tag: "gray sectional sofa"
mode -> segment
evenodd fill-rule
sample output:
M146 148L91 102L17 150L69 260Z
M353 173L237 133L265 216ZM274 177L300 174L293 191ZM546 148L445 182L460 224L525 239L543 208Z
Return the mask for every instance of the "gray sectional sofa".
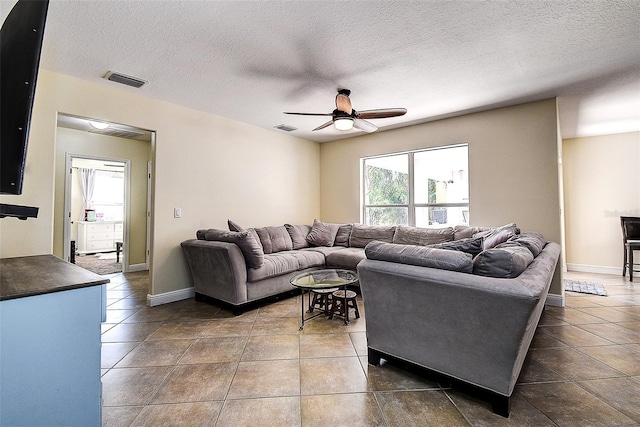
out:
M560 254L560 246L535 232L522 233L514 223L495 228L461 226L441 228L419 228L403 226L370 226L359 224L331 224L315 220L313 225L290 225L245 229L229 221L230 231L211 229L197 231L197 238L184 241L181 245L192 274L197 299L208 297L230 305L236 314L242 312L248 305L294 291L288 280L299 272L326 267L357 269L365 308L369 363L379 364L381 358L418 366L488 392L496 413L509 416L509 401L537 326Z
M541 315L560 252L560 244L545 241L536 233L525 233L482 253L471 259L462 255L441 257L428 254L429 248L401 248L389 244L373 243L366 248L367 259L357 265L366 316L366 328L369 364L378 365L381 358L419 366L481 390L493 404L493 411L508 418L510 399ZM425 258L434 258L426 263Z
M496 229L462 226L439 228L419 228L403 226L371 226L359 224L334 224L315 220L312 225L286 225L246 229L229 220L229 231L216 229L198 230L195 238L180 243L191 272L197 299L209 298L230 305L236 313L240 313L249 305L293 291L289 278L298 273L324 267L346 268L355 270L359 262L365 259L365 246L372 242L377 242L448 248L470 251L474 255L511 237L520 231L512 224Z

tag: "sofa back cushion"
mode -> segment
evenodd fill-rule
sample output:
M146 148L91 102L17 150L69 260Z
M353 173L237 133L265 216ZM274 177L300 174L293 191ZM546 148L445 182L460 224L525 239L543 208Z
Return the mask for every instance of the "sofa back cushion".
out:
M311 225L297 225L285 224L284 226L289 234L291 238L293 247L294 250L309 247L310 245L306 238L309 233L311 229Z
M214 229L208 229L205 234L205 240L214 241L219 241L237 244L244 256L247 267L252 268L258 268L264 263L264 253L262 248L252 233L248 230L240 232L236 232Z
M367 244L373 241L379 241L389 243L393 243L393 237L395 233L396 226L381 226L357 224L353 224L349 241L349 246L363 248L367 246Z
M310 231L307 236L307 240L311 245L318 246L325 246L329 247L333 246L337 234L340 227L340 224L327 223L314 219L314 222Z
M470 254L463 252L434 248L423 246L395 244L376 241L371 241L365 248L365 254L368 259L392 262L427 267L466 273L471 273L473 270L473 259Z
M520 275L527 268L534 258L529 249L515 242L507 242L498 245L491 249L485 250L475 257L473 261L473 274L490 277L501 278L514 278Z
M277 253L283 251L292 250L293 246L292 240L285 226L269 226L255 229L265 254Z
M399 244L418 245L428 245L452 241L454 236L454 230L452 227L438 228L423 228L399 225L396 228L393 238L393 243Z

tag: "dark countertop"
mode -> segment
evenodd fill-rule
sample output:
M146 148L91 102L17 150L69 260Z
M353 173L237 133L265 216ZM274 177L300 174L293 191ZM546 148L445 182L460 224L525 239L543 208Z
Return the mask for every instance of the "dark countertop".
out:
M7 300L81 288L109 283L109 279L86 270L52 255L31 256L0 259L0 300Z

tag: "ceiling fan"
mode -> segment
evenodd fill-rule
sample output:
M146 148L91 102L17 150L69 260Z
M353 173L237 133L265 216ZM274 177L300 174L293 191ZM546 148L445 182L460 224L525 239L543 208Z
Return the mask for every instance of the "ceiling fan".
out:
M408 111L404 108L392 108L357 111L352 108L351 102L349 96L351 91L347 89L339 89L336 98L336 109L331 113L306 113L286 112L283 114L314 116L332 116L331 120L317 127L313 131L323 129L333 124L336 129L345 131L354 128L367 132L374 132L379 128L367 120L369 119L376 119L402 116Z

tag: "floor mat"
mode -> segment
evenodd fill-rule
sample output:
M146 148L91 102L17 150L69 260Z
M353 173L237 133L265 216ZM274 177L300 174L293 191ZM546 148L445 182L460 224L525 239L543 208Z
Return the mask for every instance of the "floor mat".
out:
M568 279L564 279L565 289L567 291L582 293L597 295L602 296L608 296L603 286L597 283L593 282L581 281Z

